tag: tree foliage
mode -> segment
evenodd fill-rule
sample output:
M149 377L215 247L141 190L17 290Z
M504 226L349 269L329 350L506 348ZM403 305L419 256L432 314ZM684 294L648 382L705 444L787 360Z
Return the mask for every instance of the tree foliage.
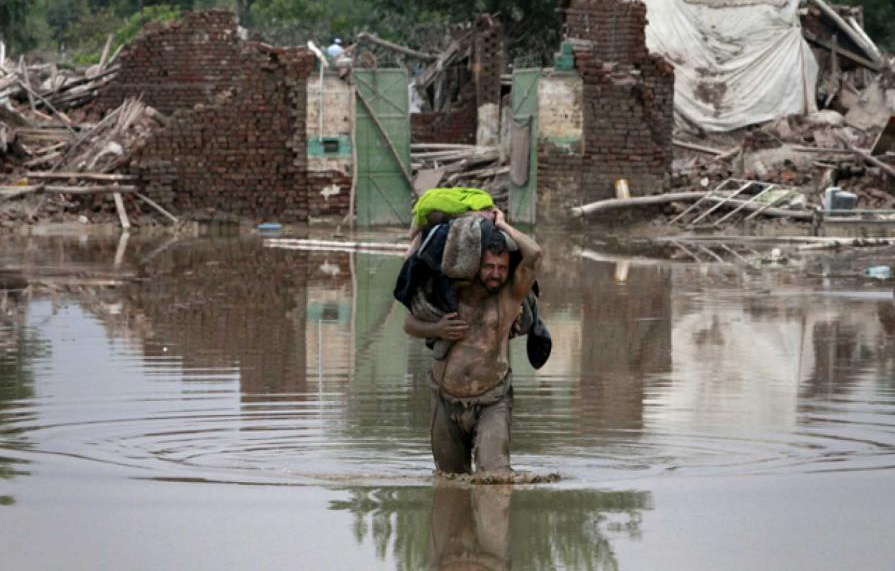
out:
M879 46L891 51L895 51L895 2L891 0L839 0L844 4L862 6L864 10L864 25L868 34Z
M28 27L29 5L29 0L0 0L0 40L11 46L20 50L29 49L34 46L34 38Z
M510 55L546 54L557 48L560 32L560 18L556 11L557 0L371 0L0 0L0 37L17 53L41 47L45 51L65 50L79 54L92 53L103 43L108 33L115 33L117 39L128 36L121 30L145 22L148 14L171 13L175 11L225 8L237 11L243 25L257 30L270 41L281 44L302 44L311 39L326 45L334 36L350 40L359 31L370 31L384 38L414 47L424 47L440 36L445 37L450 24L468 22L481 12L496 14L507 30ZM864 6L866 30L882 47L895 51L895 3L891 0L837 0L844 3Z

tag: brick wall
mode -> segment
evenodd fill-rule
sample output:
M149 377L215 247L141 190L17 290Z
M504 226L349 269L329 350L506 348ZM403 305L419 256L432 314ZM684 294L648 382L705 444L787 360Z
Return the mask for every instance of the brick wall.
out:
M411 132L413 142L426 143L436 143L475 144L476 140L477 112L474 97L464 97L461 101L454 105L450 111L417 113L411 115ZM474 96L473 90L467 90L468 94Z
M199 103L210 103L215 96L243 82L248 74L242 42L237 35L237 19L234 13L226 11L208 11L204 12L189 12L177 21L148 24L118 57L120 70L113 82L99 95L96 105L101 110L114 109L127 97L142 97L144 102L165 114L173 113L177 109L190 108Z
M575 66L583 81L583 110L584 124L581 175L581 202L585 203L616 196L612 183L619 178L627 178L631 194L636 196L660 193L669 189L671 183L674 77L673 67L661 57L650 55L645 46L646 7L640 1L624 0L570 0L565 6L567 35L575 40Z
M338 170L308 172L308 190L307 194L308 208L309 217L336 217L343 218L350 212L350 190L352 186L352 176Z
M585 39L592 42L594 56L603 61L631 64L635 64L649 55L645 42L646 7L641 2L634 0L572 0L566 2L564 27L566 37L571 38Z
M475 27L475 33L473 41L473 73L476 85L476 105L480 106L489 103L499 105L501 93L501 75L506 66L505 57L505 45L503 27L488 14L477 16Z
M194 109L176 111L164 129L155 133L131 156L130 171L139 175L148 195L177 213L186 213L200 219L221 214L259 221L265 219L287 222L306 222L308 215L306 128L306 82L315 65L314 55L305 48L286 50L245 41L240 47L243 67L233 73L244 78L243 82L209 104L198 104Z
M581 181L582 159L581 143L565 146L541 140L538 144L537 154L538 158L537 191L538 195L537 210L538 222L548 223L567 220L569 215L569 209L582 204L580 185Z

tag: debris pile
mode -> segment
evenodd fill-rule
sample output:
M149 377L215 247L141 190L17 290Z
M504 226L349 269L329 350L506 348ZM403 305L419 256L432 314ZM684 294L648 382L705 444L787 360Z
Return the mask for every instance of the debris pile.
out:
M113 83L99 94L96 105L102 112L114 109L128 97L140 96L145 102L167 116L179 109L188 109L198 104L208 104L212 98L252 78L251 48L246 54L246 42L240 39L236 15L232 12L220 10L188 12L181 18L168 21L154 21L144 26L136 38L125 47L118 60L121 69Z
M9 225L19 220L36 221L38 217L55 219L63 213L91 211L99 215L110 210L107 199L111 194L120 223L126 228L131 226L123 196L133 196L161 212L168 219L176 221L175 217L163 211L149 199L137 191L134 176L117 173L127 160L128 152L165 123L162 116L138 100L129 99L98 122L69 123L63 129L57 123L30 121L26 128L12 119L14 140L31 158L14 165L7 164L7 171L0 181L0 196L7 199L0 213L0 222ZM9 203L11 198L26 198L30 200ZM8 112L9 117L24 118ZM37 141L43 145L32 147Z
M63 123L72 122L65 113L82 107L93 101L101 89L112 81L119 70L116 60L120 49L110 55L112 36L108 37L99 64L74 70L60 69L55 63L38 63L26 64L24 57L15 62L7 58L5 44L0 41L0 107L11 110L16 106L27 106L34 115L45 118L50 116Z
M676 132L673 191L709 191L727 179L736 178L781 185L804 193L808 210L825 211L824 197L831 191L844 191L856 195L855 211L863 215L850 218L866 221L869 213L875 222L889 222L895 210L895 58L879 50L863 30L861 8L831 6L820 0L811 0L801 12L804 35L811 45L821 70L816 95L819 111L802 116L791 116L725 134ZM835 213L822 219L841 221Z
M129 99L97 121L91 121L89 104L95 100L99 89L108 83L117 71L113 63L118 53L108 56L111 41L107 43L99 64L75 72L61 71L53 65L37 64L27 65L22 58L14 65L0 52L0 212L0 226L14 227L23 222L33 223L42 220L63 220L66 214L79 214L82 222L91 221L85 214L102 219L116 215L124 228L131 226L124 196L138 198L158 210L157 205L136 190L135 177L118 173L127 160L128 152L165 123L162 116L139 100ZM165 218L176 221L172 215L164 211ZM136 215L140 210L132 206L129 210Z
M308 220L307 79L314 70L314 55L305 48L283 49L259 45L245 53L253 67L242 71L249 79L230 91L219 95L212 103L176 111L170 118L170 126L154 133L131 156L129 171L138 174L148 194L174 213L187 213L197 220L223 222L244 219L262 221L266 218L284 222Z
M440 186L455 187L471 187L485 189L498 204L505 204L509 185L510 166L501 158L499 149L495 147L442 143L416 143L411 145L411 156L416 173L414 183L416 194L420 195L428 189Z
M849 124L844 116L835 111L827 110L807 117L790 117L740 132L685 141L675 140L676 155L673 183L674 192L685 190L706 190L731 177L776 183L799 189L811 203L819 205L823 194L829 187L838 187L858 195L858 209L892 209L895 203L895 122L885 112L886 127L872 127L866 130Z

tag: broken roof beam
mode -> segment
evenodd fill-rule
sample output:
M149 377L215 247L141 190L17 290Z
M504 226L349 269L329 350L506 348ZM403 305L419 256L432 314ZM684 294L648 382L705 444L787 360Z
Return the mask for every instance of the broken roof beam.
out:
M883 62L878 54L878 48L871 42L866 41L862 34L857 31L847 22L831 7L823 0L809 0L819 9L858 46L862 49L869 58L878 66Z
M394 51L413 58L432 62L437 60L438 56L422 52L384 40L372 34L363 32L357 35L357 43L366 42L374 44L389 50Z

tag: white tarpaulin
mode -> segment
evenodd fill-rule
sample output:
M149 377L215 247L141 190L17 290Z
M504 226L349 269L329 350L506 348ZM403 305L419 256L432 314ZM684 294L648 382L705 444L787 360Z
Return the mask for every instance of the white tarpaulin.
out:
M799 0L643 0L648 7L647 46L651 52L664 55L675 66L675 116L680 127L695 126L710 132L727 131L789 115L816 111L815 92L819 66L802 34L797 11Z

